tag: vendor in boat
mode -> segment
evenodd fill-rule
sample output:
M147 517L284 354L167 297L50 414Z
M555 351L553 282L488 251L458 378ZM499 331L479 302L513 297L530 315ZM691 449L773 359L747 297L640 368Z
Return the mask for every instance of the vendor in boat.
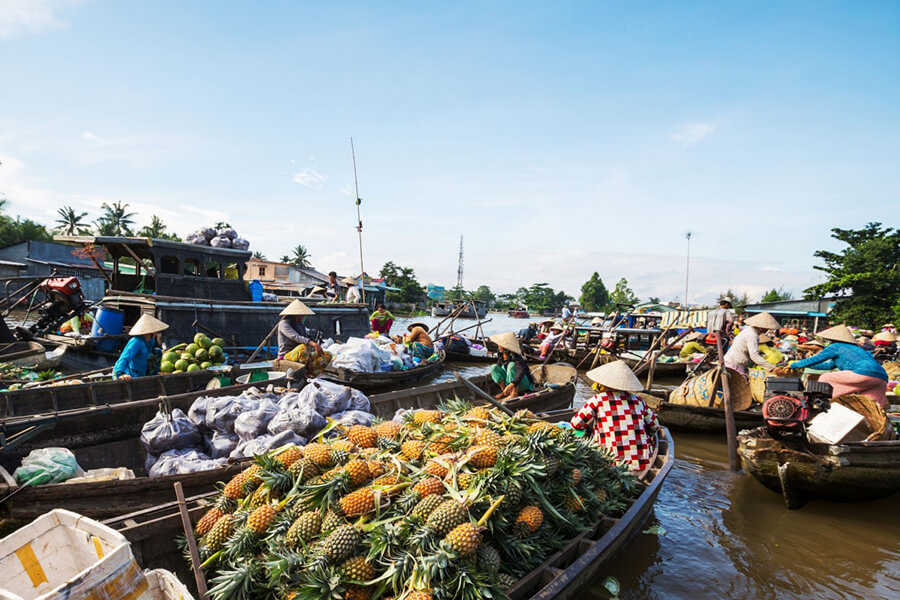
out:
M350 303L361 303L361 293L357 280L351 277L347 277L341 281L347 286L345 298L345 302Z
M550 328L549 334L544 338L540 346L540 360L544 360L549 352L553 351L554 349L563 347L563 335L564 327L562 323L556 321Z
M433 341L428 333L429 329L426 324L419 322L410 323L407 329L408 333L404 337L403 341L409 349L412 356L425 360L429 358L434 352L433 347Z
M147 314L143 314L129 331L131 338L122 351L113 368L113 374L116 379L128 380L132 378L155 374L158 369L158 361L156 369L150 369L149 360L153 354L156 347L158 334L170 327L165 323Z
M733 334L735 319L731 302L724 298L719 299L719 307L709 312L707 320L707 343L716 344L716 335L721 333L723 346L726 347Z
M533 340L540 339L542 334L539 331L539 324L530 322L528 326L518 331L517 336L522 342L529 343ZM551 325L552 321L550 321Z
M390 330L394 320L394 316L388 311L386 309L384 304L379 302L371 316L370 323L372 331L386 336L390 336Z
M831 384L833 397L849 394L860 394L868 396L883 406L887 406L886 395L888 377L884 368L867 352L858 345L851 331L844 325L836 325L817 334L831 343L816 355L806 359L792 362L788 365L790 369L803 369L809 367L825 370L838 369L832 372L823 374L818 378L820 382Z
M313 376L330 361L330 354L324 351L315 339L320 333L302 324L306 316L313 315L313 311L299 300L294 300L280 313L281 317L278 327L278 357L285 360L307 365L307 375Z
M798 359L802 359L810 357L821 351L825 346L823 342L815 339L809 339L804 343L797 345L796 351Z
M770 364L777 365L785 361L786 357L779 349L775 348L773 338L768 335L764 334L759 336L758 341L758 347L760 352Z
M493 381L501 388L501 392L494 397L503 400L511 399L530 391L534 390L535 381L523 355L517 338L513 332L500 333L489 337L490 341L497 345L499 349L497 363L490 369L490 375Z
M325 286L325 295L327 300L331 302L338 302L340 298L340 285L337 280L337 275L335 271L332 271L328 273L329 279Z
M684 343L679 353L680 358L685 359L691 358L696 354L706 354L707 350L705 346L699 342L705 337L700 332L693 332L684 337Z
M779 325L776 319L767 312L762 312L747 319L745 328L735 337L731 346L726 353L724 357L725 366L747 376L747 369L752 363L768 371L773 369L774 367L759 350L759 337L768 331L778 329Z
M593 381L596 393L592 399L586 402L571 420L572 427L581 431L590 429L593 441L609 450L616 457L618 462L639 473L648 467L652 458L654 448L653 437L659 428L656 415L641 398L633 393L643 391L643 386L625 362L618 360L603 365L588 372L587 377Z

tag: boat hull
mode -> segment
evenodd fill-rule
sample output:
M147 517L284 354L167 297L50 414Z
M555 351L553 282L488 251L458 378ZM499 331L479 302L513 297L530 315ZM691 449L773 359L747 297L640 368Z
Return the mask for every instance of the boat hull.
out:
M723 408L703 407L674 404L663 400L652 398L647 401L662 424L674 431L697 433L725 433L726 429L725 420L725 412ZM763 425L762 414L749 411L734 411L736 430L749 429Z
M758 429L738 436L738 451L744 470L768 488L782 494L788 508L800 508L809 497L837 501L857 501L881 498L900 491L900 441L864 442L829 446L811 443L808 449L788 447Z
M436 375L442 370L445 360L445 354L441 352L439 360L421 365L412 369L397 371L368 373L342 368L327 367L322 374L323 378L367 392L382 390Z

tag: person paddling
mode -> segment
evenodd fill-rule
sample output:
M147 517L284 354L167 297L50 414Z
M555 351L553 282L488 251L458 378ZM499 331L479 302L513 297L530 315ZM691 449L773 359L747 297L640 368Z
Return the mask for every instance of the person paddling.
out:
M584 431L590 429L592 440L612 452L618 462L636 473L642 471L649 465L654 449L653 436L659 429L659 424L655 413L647 405L642 398L634 393L644 390L642 384L624 361L616 360L589 371L586 376L594 382L595 395L573 417L570 424L575 430Z
M488 339L498 346L499 350L497 363L490 369L490 375L493 381L500 386L501 392L494 397L503 400L507 400L533 390L535 383L530 370L523 356L518 340L513 332L508 332L491 336Z
M158 369L150 369L148 362L154 351L159 333L166 330L169 325L147 314L143 314L129 332L131 338L122 351L113 368L113 376L118 379L128 380L132 378L155 374Z

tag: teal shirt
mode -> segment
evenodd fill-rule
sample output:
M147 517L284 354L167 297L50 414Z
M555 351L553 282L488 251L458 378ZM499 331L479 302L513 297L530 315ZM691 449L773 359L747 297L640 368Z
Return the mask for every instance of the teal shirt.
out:
M115 364L113 371L115 376L128 375L131 377L142 377L147 375L149 357L152 352L156 341L152 338L148 341L139 336L135 336L131 338L122 351L119 358Z

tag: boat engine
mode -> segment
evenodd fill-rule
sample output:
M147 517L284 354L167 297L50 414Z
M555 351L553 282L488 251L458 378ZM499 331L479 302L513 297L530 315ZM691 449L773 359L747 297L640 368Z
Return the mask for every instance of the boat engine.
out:
M28 327L20 327L16 328L17 337L24 340L31 339L36 335L57 328L68 319L83 314L89 307L85 300L80 282L77 277L67 277L49 278L42 281L36 289L44 294L44 302L38 306L37 311L40 316L38 320Z
M805 423L817 413L827 411L830 407L830 400L832 396L832 385L811 380L804 388L800 377L787 377L766 379L766 390L762 413L767 426L773 434L782 435L798 434L803 432Z

